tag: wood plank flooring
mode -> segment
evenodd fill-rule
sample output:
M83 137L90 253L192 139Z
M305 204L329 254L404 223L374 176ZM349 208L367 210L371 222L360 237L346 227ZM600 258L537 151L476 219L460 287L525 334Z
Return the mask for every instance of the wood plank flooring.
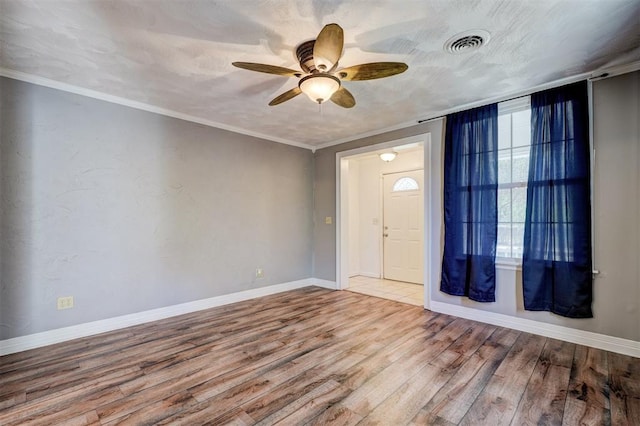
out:
M309 287L15 354L0 357L0 425L63 424L73 425L164 424L303 425L307 424L452 425L546 424L551 425L640 425L640 359L426 311L419 307L365 295Z

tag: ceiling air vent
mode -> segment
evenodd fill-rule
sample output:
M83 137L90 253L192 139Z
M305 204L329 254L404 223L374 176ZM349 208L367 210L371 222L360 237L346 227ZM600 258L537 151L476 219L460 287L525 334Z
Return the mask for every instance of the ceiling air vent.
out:
M444 45L444 50L453 54L460 54L476 50L487 44L490 38L490 34L486 31L482 30L472 30L457 34L449 39Z

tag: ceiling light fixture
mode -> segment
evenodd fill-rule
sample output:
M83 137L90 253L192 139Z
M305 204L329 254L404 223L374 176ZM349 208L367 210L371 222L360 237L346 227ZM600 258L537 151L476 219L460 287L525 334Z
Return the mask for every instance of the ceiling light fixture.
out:
M391 151L390 152L386 152L379 154L379 156L382 161L389 162L393 161L396 157L397 155L395 152Z
M299 83L299 89L305 94L314 102L320 104L330 99L335 92L340 88L341 84L339 79L331 75L324 73L315 73L302 78Z

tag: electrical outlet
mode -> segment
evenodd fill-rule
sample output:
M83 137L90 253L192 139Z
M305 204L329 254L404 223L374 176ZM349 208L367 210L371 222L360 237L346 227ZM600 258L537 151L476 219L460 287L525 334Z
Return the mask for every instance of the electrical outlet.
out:
M67 296L65 297L59 297L57 300L57 309L59 310L70 309L74 307L74 300L73 296Z
M264 278L264 272L262 268L257 268L255 274L256 278Z

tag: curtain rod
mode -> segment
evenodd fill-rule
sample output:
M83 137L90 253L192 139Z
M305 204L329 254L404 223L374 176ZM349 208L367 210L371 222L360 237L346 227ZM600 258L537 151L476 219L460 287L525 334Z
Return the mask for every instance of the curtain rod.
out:
M634 72L640 70L640 61L633 61L633 62L625 64L601 69L572 76L535 86L524 91L519 92L501 97L487 99L467 104L447 110L438 112L435 116L417 120L417 124L420 124L444 118L449 114L458 112L494 103L504 102L526 96L536 92L562 86L584 80L591 82L614 77L618 75Z
M464 105L440 112L435 116L423 119L417 120L417 123L420 124L443 118L450 114L463 111L474 108L496 103L504 102L527 96L540 91L554 88L569 84L575 83L584 80L588 80L590 73L584 73L578 75L535 86L524 91L500 97L492 98L470 103Z

